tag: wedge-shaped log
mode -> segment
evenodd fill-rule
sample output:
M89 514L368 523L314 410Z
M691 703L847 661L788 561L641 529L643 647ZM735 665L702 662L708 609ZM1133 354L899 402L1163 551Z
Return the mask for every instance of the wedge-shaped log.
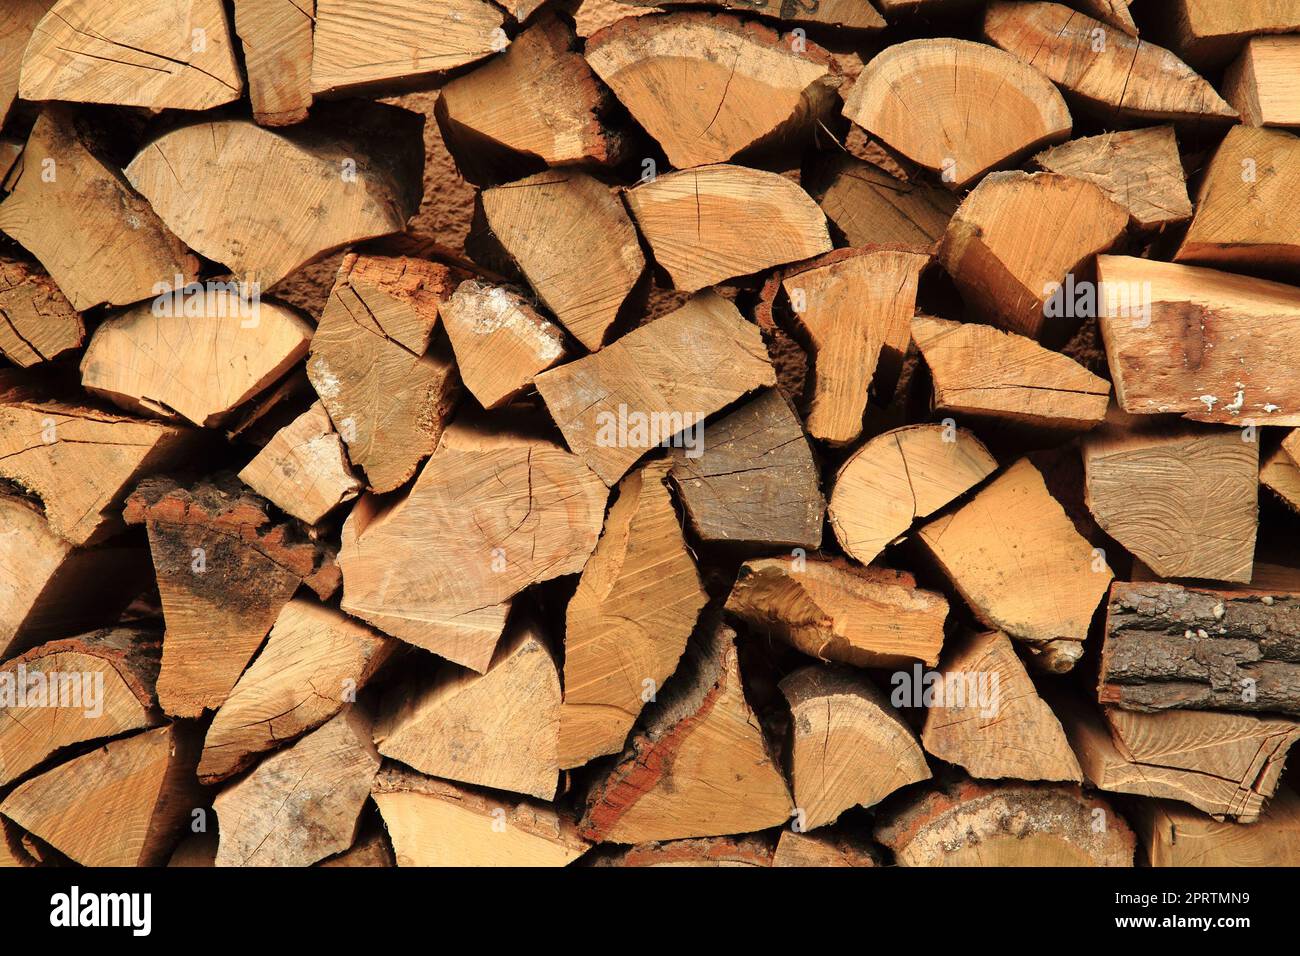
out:
M802 834L787 830L782 831L771 863L773 867L791 868L856 867L874 867L880 865L878 860L879 850L869 841L847 837L830 829L824 829L817 834Z
M55 0L13 0L7 5L5 30L0 34L0 126L4 123L17 97L23 56L33 31L54 4Z
M1300 798L1293 790L1284 790L1272 803L1259 821L1249 826L1231 822L1218 822L1174 801L1139 801L1129 814L1141 842L1148 864L1153 867L1292 867L1300 865Z
M1226 4L1208 0L1176 0L1172 5L1172 24L1175 34L1174 47L1190 62L1208 69L1224 64L1238 52L1250 36L1292 33L1300 31L1300 9L1290 0L1242 0Z
M950 190L923 182L902 180L877 165L851 155L835 152L820 155L802 182L833 224L844 236L850 247L860 247L878 243L932 246L942 237L960 200Z
M254 118L260 125L273 126L289 125L306 119L313 100L311 82L316 0L295 0L289 4L282 0L234 0L234 27L242 45Z
M1225 97L1241 115L1243 123L1253 126L1300 127L1300 97L1292 81L1300 67L1300 37L1292 36L1256 37L1249 40L1240 56L1226 72L1223 85Z
M316 524L335 508L358 495L363 487L351 472L342 441L336 432L323 405L318 402L279 431L263 449L238 475L242 481L282 510L309 524Z
M40 269L20 261L0 259L0 355L19 366L28 367L51 360L81 345L85 334L82 318L50 277Z

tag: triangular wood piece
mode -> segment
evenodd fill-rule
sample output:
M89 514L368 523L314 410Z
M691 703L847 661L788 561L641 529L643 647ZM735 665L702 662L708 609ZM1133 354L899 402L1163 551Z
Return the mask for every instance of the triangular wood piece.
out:
M311 76L316 0L234 0L234 27L242 46L254 119L261 125L272 126L290 125L306 119L312 103Z
M23 56L33 31L56 0L12 0L6 6L6 27L0 34L0 125L4 124L17 97Z
M819 155L802 182L850 247L860 247L875 243L933 246L943 235L960 199L949 190L923 182L911 182L899 179L883 168L845 153L836 152Z
M1240 56L1225 73L1223 84L1224 97L1241 113L1242 122L1248 125L1294 127L1300 126L1300 101L1292 79L1300 69L1300 39L1295 36L1251 37Z
M1295 867L1300 865L1300 796L1287 788L1274 800L1259 821L1246 827L1235 822L1220 822L1174 801L1138 801L1130 812L1130 818L1142 842L1148 864L1153 867Z
M780 868L873 867L880 865L877 858L878 852L868 843L848 838L831 830L824 829L816 834L806 834L785 830L781 833L771 865Z
M351 471L342 441L336 432L323 405L318 402L279 431L254 459L239 474L239 478L255 491L289 514L308 524L316 524L339 505L356 497L363 488Z
M1231 3L1222 3L1215 0L1174 0L1171 7L1175 37L1174 47L1191 62L1208 69L1224 64L1238 52L1247 38L1253 35L1294 33L1300 31L1300 11L1291 0L1237 0Z
M21 261L0 259L0 355L21 367L28 367L54 359L82 344L86 330L81 317L50 277L43 270ZM3 148L0 148L0 173L4 172Z
M1300 512L1300 468L1293 457L1283 447L1279 447L1260 463L1259 481L1262 486L1269 489L1294 511Z

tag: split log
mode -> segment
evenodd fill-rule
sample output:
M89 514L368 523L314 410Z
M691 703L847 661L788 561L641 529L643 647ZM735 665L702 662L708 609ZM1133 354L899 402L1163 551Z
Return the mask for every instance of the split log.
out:
M623 754L607 774L593 782L579 826L582 836L600 842L635 843L756 831L781 824L792 817L791 796L762 731L744 696L734 631L723 625L704 628L643 720Z
M916 163L942 175L944 183L956 189L970 185L991 169L1010 164L1025 153L1068 138L1073 124L1062 96L1044 76L1011 55L982 44L951 38L916 39L891 46L868 63L846 99L844 115ZM976 103L984 120L971 123L971 112Z
M589 865L601 867L771 867L774 855L774 849L769 838L759 835L746 835L678 840L637 845L597 857Z
M1257 441L1244 441L1238 429L1183 429L1153 433L1107 429L1090 437L1083 445L1087 506L1101 528L1161 577L1221 580L1246 583L1251 580L1258 516L1259 446Z
M244 90L221 0L160 0L141 9L107 0L59 0L34 28L23 57L18 95L29 101L58 100L166 109L204 110L237 100Z
M958 510L937 519L919 529L918 539L982 623L1026 643L1037 664L1051 672L1068 672L1080 656L1092 617L1113 576L1101 552L1093 549L1046 487L1042 473L1027 459L1020 459Z
M790 42L768 27L727 15L691 12L624 19L588 38L585 55L591 66L643 128L659 142L672 166L681 169L729 161L739 155L776 151L786 153L810 141L815 124L829 118L835 100L829 54L815 44Z
M263 126L291 125L306 119L313 100L311 82L316 0L234 0L234 27L242 45L254 120Z
M509 41L503 29L505 19L499 7L484 0L435 0L413 4L410 0L317 0L310 89L318 94L349 90L360 92L384 82L430 77L474 62L506 48Z
M986 322L1053 344L1065 341L1079 318L1061 283L1080 274L1095 254L1111 249L1126 231L1128 211L1107 198L1100 188L1087 181L1053 173L1006 172L988 175L955 211L937 255L957 285L967 306Z
M701 541L739 546L746 549L793 548L817 549L821 544L825 502L820 490L817 464L797 414L778 390L767 390L699 432L699 448L674 448L671 474L694 531Z
M161 671L156 689L163 711L177 717L199 717L204 710L220 707L283 608L303 582L325 599L337 587L338 571L324 547L300 541L290 525L272 523L261 500L249 494L231 477L183 488L170 479L146 479L127 500L124 517L128 523L145 523L166 624Z
M830 524L844 552L866 566L876 559L886 546L908 531L917 519L928 517L975 486L997 470L997 462L972 432L943 425L921 424L888 431L867 441L844 462L837 474L828 509Z
M357 834L360 815L382 761L371 739L371 717L359 704L351 706L291 745L265 758L250 774L223 789L214 799L213 807L220 823L220 835L215 866L307 866L352 846Z
M875 867L879 864L872 848L825 830L816 834L804 834L783 830L770 866L783 868L864 867Z
M0 355L21 368L52 360L81 346L85 333L83 320L47 273L22 262L11 260L0 260Z
M932 777L914 733L890 705L882 693L866 678L850 672L815 665L802 668L788 675L778 684L791 710L790 774L799 828L803 833L834 822L843 811L855 806L872 807L897 789Z
M83 311L102 304L127 305L191 281L198 275L198 262L164 224L157 213L123 181L120 171L98 156L92 133L80 127L71 112L62 107L47 106L36 122L11 180L9 196L0 204L0 229L34 255L42 264L76 311Z
M369 489L386 494L407 482L436 446L458 397L460 384L448 344L434 338L440 305L446 301L460 274L440 264L403 257L345 256L313 337L306 372L347 448L350 463L363 473Z
M1055 784L1027 784L987 785L968 781L925 793L877 822L875 837L893 850L899 866L1089 866L1132 867L1136 840L1123 818L1101 799L1083 794L1077 787Z
M441 447L426 464L407 495L391 502L363 495L344 525L339 560L344 579L343 610L392 635L481 673L487 669L504 626L511 598L529 585L581 570L596 545L607 499L607 489L579 458L540 440L532 442L504 442L479 448Z
M1254 592L1222 592L1162 583L1134 584L1118 582L1111 588L1099 682L1099 700L1132 710L1154 712L1170 709L1191 709L1300 714L1300 667L1291 648L1300 630L1300 598L1290 594L1271 595Z
M1300 11L1291 0L1240 0L1226 4L1208 0L1176 0L1172 7L1175 38L1174 46L1188 61L1208 69L1224 64L1238 52L1250 36L1300 32Z
M394 694L375 724L374 739L380 753L430 776L553 800L559 775L558 746L561 716L561 686L555 660L535 625L524 623L515 626L514 633L501 641L486 671L481 674L446 662L431 678Z
M52 402L0 403L0 478L6 478L40 499L50 530L77 547L100 543L123 529L119 511L124 500L142 477L178 465L192 454L196 446L195 433L175 426L136 419L86 406Z
M350 469L342 441L334 429L324 406L319 401L279 432L240 473L239 479L282 510L310 525L316 524L339 505L356 497L363 488Z
M925 183L901 180L878 166L847 154L833 153L817 159L803 183L831 222L844 236L850 248L877 244L894 244L932 246L942 237L960 200L950 190Z
M774 2L769 6L766 0L657 0L653 0L657 6L668 8L685 5L699 5L738 11L744 14L778 19L787 23L804 24L858 31L876 31L884 28L887 24L870 2L862 0L824 0L816 4L795 4L784 2ZM618 0L622 3L650 6L650 0Z
M1272 802L1260 821L1248 826L1230 822L1220 822L1172 801L1139 801L1129 815L1144 847L1145 857L1150 867L1294 867L1300 864L1300 797L1294 791L1285 790Z
M226 118L180 126L148 142L125 169L125 175L172 231L197 252L226 266L240 279L269 289L291 272L347 244L402 231L419 206L422 192L422 117L396 107L369 103L318 112L311 122L274 130L240 119ZM269 170L276 170L273 185L267 180Z
M695 297L675 311L633 331L597 353L537 375L535 384L567 443L610 486L650 449L671 440L680 443L684 428L702 429L705 417L752 390L777 383L757 326L745 320L731 302L712 291Z
M677 666L698 617L707 600L665 483L667 463L659 459L621 480L601 537L567 606L564 671L564 702L560 710L559 765L564 768L579 766L600 755L619 752L644 704L654 698Z
M7 6L5 23L0 30L0 125L4 124L17 97L23 55L35 28L56 0L13 0Z
M644 271L645 262L634 228L622 204L607 186L587 174L572 170L547 171L481 193L481 203L489 228L544 304L583 345L593 352L601 347L610 328Z
M1200 187L1196 214L1175 257L1175 261L1245 270L1285 270L1300 267L1300 223L1293 212L1296 194L1300 187L1300 138L1286 132L1238 125L1229 131L1207 168Z
M630 209L658 264L668 271L675 288L691 293L722 281L827 252L832 246L824 213L796 183L776 173L727 164L718 164L662 175L629 191L626 196Z
M1034 157L1034 164L1048 171L1070 176L1093 183L1112 201L1128 210L1131 224L1140 229L1157 229L1187 221L1193 213L1173 125L1166 125L1132 130L1114 131L1073 140L1047 150Z
M942 595L916 588L911 575L882 568L858 569L842 561L787 557L758 559L742 564L725 609L760 633L776 637L811 657L862 667L895 667L918 660L932 666L938 662L948 606Z
M1054 431L1086 431L1098 425L1105 417L1110 397L1110 383L1066 356L1043 347L1031 339L981 324L955 322L919 315L912 320L912 336L929 370L933 384L932 408L938 413L951 413L1001 425L1020 425Z
M1238 118L1236 111L1220 97L1213 87L1171 51L1117 30L1058 3L1038 2L1026 3L995 0L986 8L983 27L985 37L1057 83L1084 105L1109 120L1168 120L1225 124Z
M372 792L392 841L398 866L470 866L559 867L567 865L587 851L589 845L578 833L573 822L550 805L527 799L490 794L416 774L400 767L388 766L378 775Z
M0 721L0 786L15 781L56 753L75 745L152 727L160 723L154 697L154 683L158 672L160 644L154 635L133 628L108 628L76 637L52 641L6 662L0 670L0 713L9 719Z
M966 635L946 648L933 704L928 705L921 740L926 751L944 761L960 766L975 778L1082 782L1082 771L1056 715L1040 697L1006 635L996 632Z
M1179 414L1196 421L1238 425L1300 425L1300 384L1295 375L1293 347L1300 320L1300 291L1293 286L1191 266L1118 256L1098 256L1097 270L1104 293L1100 298L1100 326L1118 403L1129 414ZM1238 334L1244 327L1252 330L1249 336Z
M1241 115L1243 123L1253 126L1274 126L1293 127L1300 126L1300 99L1292 81L1300 68L1300 36L1255 37L1248 41L1242 53L1224 75L1224 96Z
M1116 27L1129 36L1136 37L1140 34L1129 9L1134 0L1071 0L1071 5L1112 26Z
M625 144L621 135L607 127L603 119L608 111L609 93L600 86L582 54L573 49L577 42L571 29L552 13L545 13L516 38L503 54L443 86L435 109L439 127L462 175L473 183L489 183L518 178L519 173L575 164L613 165L621 160Z
M231 690L208 728L197 772L202 783L213 783L241 771L261 754L316 728L342 711L393 653L397 643L334 609L304 598L296 598L282 607L263 649Z
M63 763L15 788L0 804L1 813L80 864L91 867L155 866L164 863L194 808L203 806L193 774L198 754L197 741L188 729L172 724L111 741L97 749Z
M565 332L535 309L523 296L507 288L475 280L465 280L440 309L463 383L484 408L491 409L507 404L531 386L536 375L562 361L566 355Z
M1300 468L1293 457L1283 448L1279 447L1260 463L1259 482L1275 494L1290 508L1294 511L1300 512Z
M172 420L183 419L203 427L217 426L239 406L271 385L306 354L312 337L312 326L292 309L269 302L250 301L242 292L205 289L167 299L160 308L145 302L104 322L94 333L81 361L82 387L130 411ZM223 369L225 374L213 375L213 368Z

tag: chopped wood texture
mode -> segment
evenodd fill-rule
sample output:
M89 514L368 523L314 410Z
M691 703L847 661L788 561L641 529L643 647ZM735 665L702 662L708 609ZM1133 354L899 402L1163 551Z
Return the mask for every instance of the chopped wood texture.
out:
M907 426L883 433L866 442L846 460L837 473L827 513L837 540L848 555L865 565L876 559L886 546L908 531L917 519L928 517L984 480L997 469L997 462L972 432L939 424Z
M897 789L932 776L914 733L890 705L882 692L865 677L846 671L810 665L785 676L779 686L790 707L792 720L790 770L797 820L803 833L834 822L842 812L854 806L872 807Z
M1103 554L1082 537L1058 501L1049 493L1040 470L1027 459L1019 460L957 510L923 526L916 536L981 622L1026 643L1037 664L1050 672L1067 672L1081 656L1090 621L1113 576Z
M783 868L862 867L873 867L879 865L871 848L825 829L815 834L804 834L783 830L770 866Z
M995 425L1018 425L1048 430L1085 431L1097 426L1105 417L1110 397L1110 383L1094 374L1069 357L1043 347L1030 338L977 323L961 323L919 315L911 321L912 336L929 370L933 384L933 410L967 416Z
M1102 21L1116 27L1129 36L1137 37L1139 32L1129 8L1134 0L1073 0L1072 5Z
M1129 221L1127 211L1106 197L1100 188L1082 179L1051 173L1010 172L989 174L954 213L937 255L952 277L970 310L987 322L1036 339L1063 342L1075 324L1073 302L1065 301L1063 283L1070 277L1084 278L1080 273L1095 254L1112 248L1123 234Z
M1223 64L1239 51L1250 36L1300 32L1300 10L1292 0L1238 0L1232 3L1221 3L1214 0L1177 0L1171 6L1174 47L1189 61L1208 69Z
M546 171L509 184L482 191L481 202L488 226L545 305L581 343L593 352L601 347L610 328L644 271L645 263L634 228L621 202L607 186L586 173L570 170Z
M629 191L625 199L658 264L668 271L675 288L693 293L721 281L827 252L832 246L824 213L796 183L775 173L728 164L717 164L662 175Z
M569 446L610 486L652 447L676 438L686 428L701 429L705 417L752 390L777 383L757 326L745 320L731 302L712 291L694 297L680 308L625 335L602 351L539 374L534 383Z
M986 8L983 27L985 37L1001 49L1008 51L1055 82L1088 107L1109 119L1228 123L1237 118L1237 113L1201 76L1169 50L1120 31L1108 30L1103 23L1057 3L995 0Z
M895 667L918 660L932 666L938 662L949 607L942 595L916 588L911 576L881 568L858 569L842 561L786 557L755 559L742 565L725 609L761 634L774 636L811 657L863 667Z
M1300 864L1300 798L1294 791L1285 790L1272 802L1260 821L1248 826L1230 822L1220 822L1172 801L1141 801L1130 813L1130 819L1141 841L1146 860L1151 867L1294 867Z
M944 183L954 188L967 187L989 170L1008 165L1029 151L1069 138L1073 123L1062 96L1044 76L1011 55L982 44L947 37L907 41L887 48L868 63L849 93L844 106L844 115L913 161L942 175ZM971 123L972 111L978 111L983 121Z
M686 5L698 5L738 11L745 14L754 14L791 23L798 23L860 31L873 31L885 28L886 22L868 0L824 0L811 4L772 2L769 7L768 0L657 0L656 6L668 8ZM619 0L619 3L635 4L639 6L651 6L650 0Z
M1187 221L1193 213L1173 125L1164 125L1133 130L1115 131L1073 140L1051 148L1034 157L1034 163L1043 169L1094 183L1111 200L1129 211L1130 223L1140 229L1157 229Z
M674 448L671 475L694 531L702 541L724 543L745 548L794 548L817 549L821 545L825 503L819 485L819 470L798 415L778 390L767 390L729 414L700 429L700 448Z
M17 97L23 56L33 31L56 0L12 0L7 6L4 23L0 25L0 125L4 124Z
M1160 577L1220 580L1245 583L1251 580L1258 518L1259 443L1245 440L1237 429L1181 429L1151 433L1105 431L1090 436L1083 446L1088 506L1099 526Z
M927 707L921 742L927 752L942 760L960 766L975 778L1082 782L1082 771L1057 717L1039 695L1007 636L997 631L966 635L946 647L939 677L935 684L936 702Z
M1249 40L1240 56L1226 72L1224 79L1224 97L1239 111L1243 123L1253 126L1272 126L1293 127L1300 126L1300 96L1294 86L1294 78L1300 70L1300 36L1254 37Z
M1279 447L1260 463L1259 483L1271 491L1294 511L1300 511L1300 468L1293 457L1284 448Z
M633 846L612 854L604 855L592 860L590 865L601 867L770 867L774 858L774 850L769 839L760 834L735 837L719 837L679 840Z
M852 248L878 243L932 246L942 237L960 200L950 190L926 183L901 180L878 166L847 154L835 153L821 158L802 182Z
M351 472L342 440L335 431L328 414L321 402L315 402L312 407L276 433L272 439L239 474L240 480L285 512L309 524L316 524L339 505L356 497L363 487Z
M559 765L564 768L580 766L597 756L621 751L637 715L675 670L707 598L682 533L677 514L664 482L669 468L664 460L655 460L621 480L600 539L567 606L564 669L564 701L559 713Z
M312 104L311 71L313 55L313 31L315 24L316 0L234 0L234 27L242 46L254 119L261 125L270 126L290 125L305 120Z
M81 317L50 277L41 270L22 262L0 259L0 355L19 367L29 367L54 359L82 345L85 334L85 328Z

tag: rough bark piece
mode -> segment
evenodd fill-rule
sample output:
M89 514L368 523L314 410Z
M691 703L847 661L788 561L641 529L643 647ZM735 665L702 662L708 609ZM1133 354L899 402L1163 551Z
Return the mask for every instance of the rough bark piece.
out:
M501 641L485 673L479 674L454 664L444 664L430 682L413 685L409 692L394 695L376 722L374 737L381 754L431 776L552 800L556 794L559 766L556 750L560 731L561 686L555 661L538 628L526 623L514 627L514 633Z
M1141 801L1129 815L1143 845L1148 864L1153 867L1294 867L1300 864L1300 798L1294 791L1285 790L1272 802L1260 821L1248 826L1230 822L1219 822L1173 801Z
M1111 384L1065 355L1045 348L1029 338L978 323L960 323L919 315L912 320L912 337L929 369L933 385L933 407L936 412L956 414L994 422L1054 430L1085 431L1098 425L1106 415Z
M1059 720L1039 695L1007 636L997 631L966 635L947 647L940 672L942 683L935 683L937 702L928 706L921 741L926 751L942 760L959 765L976 778L1063 781L1081 782L1082 772Z
M183 419L205 428L219 424L238 407L271 385L306 354L312 337L312 326L293 310L270 302L251 302L240 293L223 290L206 290L188 294L169 309L158 309L146 302L108 320L96 329L81 361L82 387L131 411L168 419Z
M323 546L299 541L290 525L272 523L261 500L245 492L234 479L209 480L184 489L169 479L146 479L127 501L124 516L128 523L145 523L167 627L157 691L162 710L173 716L196 717L221 705L283 608L303 582L325 598L336 588L337 572Z
M1171 18L1175 36L1174 47L1191 62L1208 69L1225 63L1235 55L1250 36L1300 31L1300 9L1293 0L1237 0L1231 3L1221 3L1214 0L1175 0Z
M66 747L154 726L160 722L154 698L160 646L154 634L133 628L107 628L80 636L52 641L6 662L0 670L0 785L9 784Z
M809 656L861 667L893 667L919 660L932 666L938 662L948 606L942 595L917 588L910 575L881 568L858 569L842 561L782 557L751 560L742 565L726 604L726 610L763 634L777 637Z
M1099 682L1099 699L1132 710L1151 712L1172 709L1191 709L1300 714L1300 665L1293 648L1300 625L1300 599L1291 594L1272 595L1255 592L1224 592L1159 583L1137 584L1118 582L1111 588Z
M1111 200L1129 211L1131 224L1141 229L1157 229L1189 220L1193 212L1173 126L1165 125L1132 130L1114 131L1073 140L1051 148L1034 157L1034 163L1045 170L1085 180L1094 184Z
M944 182L957 189L968 185L990 170L1009 163L1026 152L1068 138L1073 124L1062 96L1046 78L1011 55L982 44L951 38L910 40L887 48L868 63L846 98L844 115L913 161L943 175ZM983 117L980 122L970 122L973 112Z
M537 375L535 384L570 448L611 486L650 448L676 437L686 428L700 429L704 418L755 388L776 385L776 377L757 327L743 318L731 302L716 293L710 292L694 297L678 309L632 331L602 351Z
M82 344L85 330L81 317L50 277L41 270L19 261L0 259L0 356L21 367L30 367L56 358Z
M111 741L100 748L66 762L16 787L0 804L0 812L81 865L95 867L152 866L165 862L193 808L202 804L192 777L198 750L193 734L177 725L168 725Z
M478 672L487 670L504 625L510 599L529 585L581 570L597 542L607 497L606 488L580 459L545 441L505 442L478 448L441 447L425 465L407 495L384 502L369 494L360 500L344 525L339 560L344 579L343 610L370 622L379 629Z
M914 800L878 821L875 831L876 839L893 849L899 866L1133 866L1134 835L1125 822L1104 800L1083 794L1077 787L1055 784L1013 784L989 785L968 781L918 795Z
M250 774L225 788L214 798L213 807L220 823L220 836L215 866L306 866L351 847L357 834L360 815L382 761L371 739L371 718L363 708L354 704L288 747L264 759Z
M998 468L994 458L972 432L937 424L910 425L881 434L867 441L845 461L838 472L828 508L829 521L843 550L864 565L870 564L887 545L909 530L916 520L931 515L985 479Z
M83 311L102 304L126 305L193 280L198 274L198 262L169 230L148 203L130 188L117 168L100 159L92 149L92 137L76 123L66 107L47 106L38 118L10 180L9 195L0 206L0 229L34 255L42 264L75 310ZM53 181L45 181L50 169L54 170Z
M1300 265L1300 224L1295 213L1295 197L1300 188L1300 138L1285 132L1240 125L1230 129L1206 170L1199 192L1196 215L1174 260L1237 269L1293 269Z
M701 540L758 548L820 548L825 502L819 487L819 470L797 414L778 390L768 390L707 427L698 448L676 448L673 453L672 477L693 528Z
M0 403L0 475L40 498L50 530L77 546L100 543L122 529L119 507L141 478L183 462L195 447L194 433L172 425L136 419L91 407L57 402Z
M1258 518L1259 443L1245 440L1237 429L1183 429L1152 434L1106 430L1089 438L1083 446L1087 505L1101 528L1161 577L1210 579L1247 583L1251 579Z
M311 79L312 92L323 93L368 86L386 81L414 79L434 75L474 62L506 48L509 41L502 29L505 17L496 6L484 0L317 0Z
M657 6L669 8L686 5L697 5L733 10L746 15L757 15L792 23L799 23L860 31L873 31L885 28L886 22L868 0L823 0L815 4L745 0L658 0ZM651 6L650 0L619 0L620 3ZM639 10L633 9L630 13L640 14Z
M633 843L749 832L781 824L792 816L791 796L756 719L744 697L734 631L722 625L705 628L683 658L673 679L661 692L623 754L608 773L593 783L578 830L587 838L600 842Z
M950 190L922 182L911 182L897 178L878 166L846 153L833 153L820 159L802 182L830 220L845 237L850 248L878 244L931 245L942 237L960 200Z
M832 245L823 212L795 182L775 173L726 164L717 164L662 175L627 192L628 205L658 264L668 271L675 288L692 292L728 279L830 251Z
M590 846L577 832L573 822L548 804L484 792L425 777L399 767L386 767L376 779L373 794L393 843L398 866L478 866L561 867L573 862Z
M761 835L746 835L737 837L715 837L642 844L597 857L590 865L601 867L767 867L772 865L774 851L769 839Z
M1098 276L1105 293L1099 300L1101 330L1118 403L1129 414L1180 414L1192 420L1238 425L1300 425L1300 387L1293 358L1295 336L1300 325L1300 291L1289 285L1192 266L1118 256L1098 256Z
M727 15L684 13L625 19L591 36L586 43L586 59L643 128L660 143L670 163L678 169L728 161L747 150L810 139L814 123L829 116L834 97L830 81L830 58L819 46L786 42L768 27Z
M566 355L565 337L562 330L539 312L522 296L507 288L476 280L465 280L440 309L464 384L484 408L493 409L506 404L529 387L536 375L560 362Z
M1052 173L990 173L955 211L937 255L953 278L967 306L989 323L1041 340L1064 342L1072 328L1073 312L1062 299L1061 283L1080 272L1095 254L1111 248L1123 234L1129 221L1127 211L1106 197L1100 188L1084 180Z
M126 177L171 229L195 251L227 266L239 279L256 282L266 290L297 269L346 244L402 231L420 204L423 161L422 117L390 105L368 103L319 112L310 122L274 131L243 119L223 118L181 126L148 142L125 169Z
M1300 126L1300 100L1292 80L1300 69L1300 36L1255 37L1248 41L1241 55L1225 73L1223 96L1240 112L1243 123L1253 126L1274 126L1293 127Z
M209 726L197 772L201 782L212 783L237 773L264 753L311 730L338 714L390 657L398 644L332 608L301 597L288 602L278 615L263 650L240 677Z
M140 8L107 0L59 0L34 29L23 56L18 95L27 100L59 100L166 109L206 110L238 99L244 90L221 0L158 0Z
M773 867L791 868L856 867L874 867L879 865L873 849L828 830L815 834L803 834L783 829L771 863Z
M1119 31L1109 30L1101 22L1056 3L1041 2L1025 3L996 0L986 8L983 27L985 38L1038 70L1087 105L1111 119L1231 122L1237 118L1237 112L1219 96L1212 86L1169 50ZM1098 41L1096 31L1101 30L1102 41Z
M0 27L0 126L4 123L17 97L23 54L34 30L56 0L13 0L7 5L5 22Z
M1020 459L958 510L937 519L921 528L917 537L982 623L1025 642L1039 665L1052 672L1069 671L1080 657L1091 619L1113 575L1102 554L1094 550L1048 491L1041 472L1027 459Z
M322 403L316 402L305 412L279 431L254 459L239 473L239 478L255 491L288 513L308 524L316 524L337 506L357 496L363 487L351 472L343 445Z
M564 702L559 714L559 765L563 768L577 767L597 756L620 751L642 707L674 672L698 617L707 600L664 481L669 464L660 459L623 478L600 540L584 570L566 612Z
M799 669L782 679L779 686L791 709L792 727L790 768L797 818L803 833L833 822L844 811L854 806L872 807L897 789L932 776L915 735L871 681L850 672L815 665Z
M312 103L311 76L316 0L236 0L234 7L234 27L242 45L254 118L260 125L273 126L289 125L305 120Z

